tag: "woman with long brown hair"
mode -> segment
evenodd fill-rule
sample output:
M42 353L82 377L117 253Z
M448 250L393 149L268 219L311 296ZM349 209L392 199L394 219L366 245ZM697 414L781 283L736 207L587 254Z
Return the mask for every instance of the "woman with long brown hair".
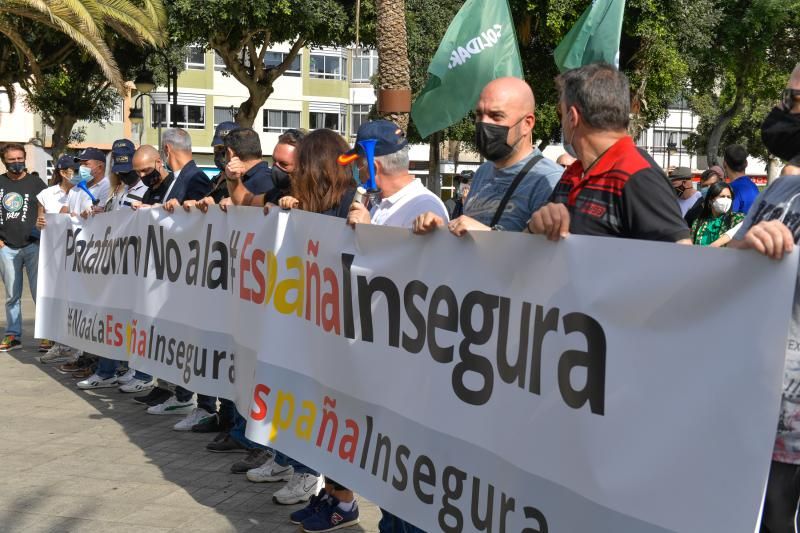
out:
M327 129L319 129L308 134L299 145L297 155L297 167L292 176L290 194L280 199L280 206L285 209L296 209L346 218L349 207L354 195L356 185L351 170L338 164L337 158L351 148L339 134Z

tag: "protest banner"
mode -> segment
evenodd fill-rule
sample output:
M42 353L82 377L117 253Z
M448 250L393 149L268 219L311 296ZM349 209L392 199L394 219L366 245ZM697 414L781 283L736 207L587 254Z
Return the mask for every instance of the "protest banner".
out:
M49 215L40 253L37 335L113 358L200 393L232 398L248 419L248 437L271 445L346 485L423 529L451 531L753 531L774 441L797 255L777 263L754 253L629 240L572 236L558 244L527 235L480 231L459 240L443 230L422 238L402 229L361 226L354 231L341 220L302 212L261 214L258 209L168 215L160 210L110 213L87 221Z

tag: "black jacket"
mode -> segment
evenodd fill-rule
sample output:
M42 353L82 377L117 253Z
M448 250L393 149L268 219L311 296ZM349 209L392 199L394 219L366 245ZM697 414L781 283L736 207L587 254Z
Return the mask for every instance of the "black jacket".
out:
M192 160L183 167L180 172L176 182L165 201L175 198L182 203L187 200L199 200L209 195L213 187L212 183L205 173L197 167L196 163Z

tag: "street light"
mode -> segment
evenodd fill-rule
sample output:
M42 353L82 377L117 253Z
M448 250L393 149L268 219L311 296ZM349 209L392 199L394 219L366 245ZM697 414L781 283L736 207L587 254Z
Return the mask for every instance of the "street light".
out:
M139 139L141 145L141 134L143 131L144 116L143 107L139 104L142 97L147 96L151 101L155 108L154 118L157 124L158 143L158 147L161 148L161 132L162 128L161 109L150 93L143 92L137 96L133 103L128 117L132 124L142 124Z
M155 89L156 85L152 72L148 70L144 70L135 78L134 83L136 90L140 93L150 93Z
M677 148L676 133L672 131L669 135L667 143L667 151L668 155L667 164L667 169L671 168L671 156L677 152Z

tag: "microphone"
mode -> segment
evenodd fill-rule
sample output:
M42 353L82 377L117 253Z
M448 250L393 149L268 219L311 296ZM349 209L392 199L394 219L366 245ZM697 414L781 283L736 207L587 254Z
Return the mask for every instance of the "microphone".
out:
M94 196L87 186L86 184L86 180L81 180L77 185L77 187L84 191L87 195L88 194L91 200L93 205L97 205L100 201L96 198Z

